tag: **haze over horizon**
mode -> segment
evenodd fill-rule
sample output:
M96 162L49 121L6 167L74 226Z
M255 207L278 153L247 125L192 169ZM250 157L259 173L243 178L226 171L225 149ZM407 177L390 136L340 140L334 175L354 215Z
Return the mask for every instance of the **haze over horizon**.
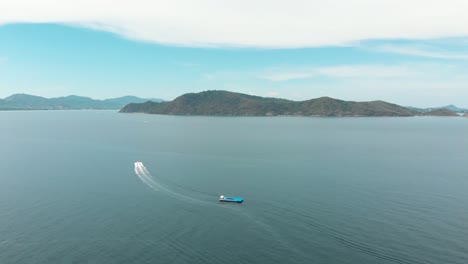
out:
M468 3L457 1L413 1L409 3L401 1L366 1L362 0L322 2L318 1L290 1L286 2L240 1L221 5L214 1L204 0L195 4L180 0L169 3L161 1L137 1L116 3L107 1L63 1L57 2L47 0L33 3L29 1L1 1L0 6L0 99L16 93L24 93L47 97L74 95L103 99L129 95L170 100L184 93L208 90L226 90L243 93L297 100L303 100L325 96L346 100L361 101L382 100L406 106L433 107L452 104L468 109L468 26L468 20L463 11L468 9Z

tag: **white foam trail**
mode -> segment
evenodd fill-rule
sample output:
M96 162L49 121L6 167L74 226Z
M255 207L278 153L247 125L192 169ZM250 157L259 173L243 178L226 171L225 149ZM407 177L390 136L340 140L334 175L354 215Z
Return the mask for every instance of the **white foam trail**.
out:
M134 165L134 170L137 177L144 183L151 188L157 191L162 191L176 198L181 199L187 201L194 202L199 204L212 205L212 203L208 203L208 202L193 198L173 191L159 183L151 174L143 164L142 162L135 162Z
M139 162L135 162L134 166L134 170L137 177L144 183L151 188L157 191L162 187L155 181L151 178L147 170L145 171L143 163Z
M145 166L141 163L142 169L145 174L150 175L150 173Z

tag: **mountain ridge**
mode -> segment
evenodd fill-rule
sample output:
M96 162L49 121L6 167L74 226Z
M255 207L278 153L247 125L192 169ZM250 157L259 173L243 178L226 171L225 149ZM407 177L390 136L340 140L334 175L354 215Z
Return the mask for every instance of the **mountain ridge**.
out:
M323 97L302 101L293 101L285 99L257 96L218 90L213 90L196 93L189 93L181 95L172 101L159 103L146 102L138 104L134 103L129 104L122 108L120 112L125 113L132 113L136 112L154 114L179 115L234 116L277 116L281 115L302 116L409 116L420 115L417 111L398 105L378 100L378 101L361 102L347 101L327 97Z
M88 97L74 95L70 95L61 97L48 98L29 94L14 94L0 100L0 110L67 110L90 109L119 109L130 103L140 103L148 101L153 101L162 102L162 99L153 98L147 99L134 96L125 96L114 98L99 100Z

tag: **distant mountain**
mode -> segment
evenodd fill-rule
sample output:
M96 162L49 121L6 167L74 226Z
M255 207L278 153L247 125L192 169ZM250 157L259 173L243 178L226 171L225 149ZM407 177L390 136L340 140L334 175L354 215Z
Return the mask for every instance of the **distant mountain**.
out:
M142 103L147 101L158 102L162 102L165 100L155 98L151 98L147 99L141 98L134 96L123 96L123 97L108 99L102 100L105 102L112 104L118 105L122 105L122 107L130 103Z
M344 101L326 97L303 101L293 101L275 98L268 98L244 94L225 91L206 91L199 93L190 93L180 96L174 100L169 102L156 103L152 102L138 103L131 103L124 107L120 112L127 113L132 113L137 112L155 114L184 115L201 115L224 116L269 116L286 115L309 116L415 116L418 112L398 105L389 103L382 101L360 102Z
M458 113L468 112L468 109L460 108L454 105L450 105L441 107L439 108L443 108L448 109L454 112L460 112Z
M457 113L449 109L443 108L439 108L441 109L436 109L431 111L425 112L424 111L423 115L428 116L448 116L446 117L455 116L459 116Z
M468 118L468 113L467 113L463 115L463 117Z
M43 97L31 95L23 94L14 94L4 99L8 105L13 106L16 108L21 108L24 106L28 106L31 108L36 108L41 107L47 104L48 99Z
M448 106L436 107L429 108L425 108L407 107L409 108L417 111L423 113L430 112L434 110L441 109L447 109L454 112L459 113L468 113L468 109L460 108L454 105L446 105Z
M25 94L14 94L4 99L0 99L0 110L57 110L64 109L62 110L83 109L119 109L130 103L140 103L148 101L161 102L164 100L154 98L150 99L145 99L133 96L126 96L117 98L102 100L97 100L87 97L77 96L73 95L64 97L48 98Z

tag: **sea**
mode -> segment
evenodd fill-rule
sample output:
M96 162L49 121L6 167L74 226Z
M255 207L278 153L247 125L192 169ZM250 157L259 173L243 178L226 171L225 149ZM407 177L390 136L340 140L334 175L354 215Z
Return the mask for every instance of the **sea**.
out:
M215 117L124 114L113 111L0 111L0 264L35 263L126 263L183 263L206 264L261 263L426 264L468 264L468 119L435 117L379 117L329 118L307 117ZM243 197L244 203L222 203L218 201L219 195Z

